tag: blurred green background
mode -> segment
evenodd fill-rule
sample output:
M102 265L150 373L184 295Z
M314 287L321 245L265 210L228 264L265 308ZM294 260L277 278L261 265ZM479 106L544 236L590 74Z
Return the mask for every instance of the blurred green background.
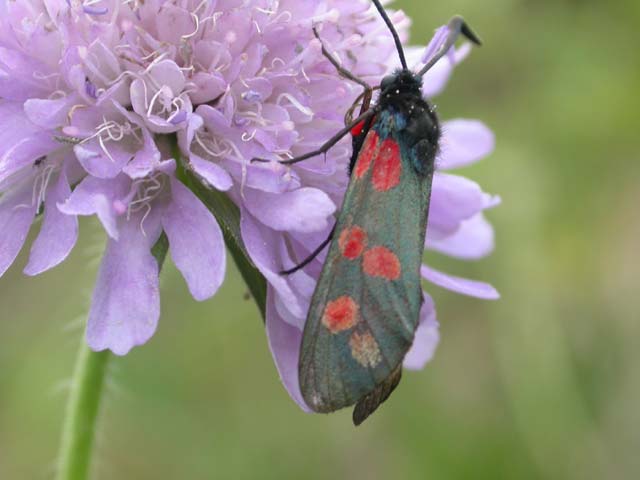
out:
M349 410L328 416L303 414L280 386L256 307L244 297L246 289L236 271L230 268L223 288L210 302L194 303L177 271L168 264L162 278L162 319L157 333L147 345L111 362L109 383L99 428L94 469L96 479L290 479L423 479L513 478L524 479L640 479L640 236L639 59L637 51L640 1L603 2L583 0L511 0L471 1L399 0L394 4L413 16L412 43L425 44L432 30L455 13L463 14L486 41L460 68L437 105L443 117L480 117L497 132L497 149L489 159L461 172L503 198L503 205L488 214L496 229L496 251L490 258L469 264L429 255L431 263L450 272L492 282L504 296L498 303L469 299L430 286L438 308L442 339L436 358L423 372L408 373L391 400L358 430L351 425ZM23 277L24 255L0 282L0 479L51 478L67 390L96 268L103 235L96 223L83 222L80 245L64 265L38 278Z

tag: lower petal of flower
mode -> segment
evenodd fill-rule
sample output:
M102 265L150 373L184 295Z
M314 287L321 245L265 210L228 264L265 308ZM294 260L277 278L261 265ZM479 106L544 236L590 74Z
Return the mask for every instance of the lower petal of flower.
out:
M177 180L171 178L171 202L164 210L161 221L169 240L171 258L184 277L194 298L200 301L213 296L223 282L226 266L226 259L224 242L221 230L216 220L209 211L190 190Z
M430 361L434 354L440 338L439 331L439 325L436 319L435 305L431 297L426 293L424 293L424 298L420 313L420 318L412 346L405 357L403 364L404 367L411 370L418 370L423 368Z
M76 215L66 215L58 209L57 204L65 200L72 193L66 175L61 172L55 185L48 189L45 202L44 218L40 232L31 249L29 261L23 272L28 275L37 275L57 265L65 259L75 245L78 235L78 221Z
M443 237L435 235L431 235L427 230L427 235L426 248L436 251L455 258L472 260L482 258L488 255L494 249L494 231L492 226L486 219L481 212L470 218L461 222L457 231L451 235Z
M36 207L32 200L32 188L24 188L20 190L4 196L0 199L0 276L2 276L11 265L15 259L23 245L36 212Z
M487 155L493 150L495 143L494 135L490 129L480 121L464 119L457 119L443 122L442 127L443 134L440 143L440 153L437 160L437 168L442 169L448 169L462 167L473 163L481 159Z
M284 231L315 232L326 228L329 217L335 212L335 205L326 193L316 188L305 187L289 192L278 194L272 194L255 190L249 190L245 191L246 205L250 212L263 223L275 230Z
M282 241L280 234L269 229L256 220L247 210L241 209L241 235L249 256L256 267L262 274L273 288L277 290L278 294L293 316L297 318L306 318L306 305L302 305L303 301L292 288L287 277L278 273L285 267L282 263L277 261L273 253L273 246Z
M434 284L449 290L466 295L478 298L490 300L498 299L500 295L494 287L486 283L462 278L449 275L431 268L425 265L421 265L421 273L422 277Z
M464 177L460 176L436 172L433 178L432 193L429 214L427 231L436 231L441 234L452 234L457 230L461 221L469 218L486 208L486 196L477 183Z
M120 237L118 241L110 238L99 270L89 315L86 336L89 346L96 351L109 349L118 355L125 355L132 347L146 343L155 331L160 314L159 271L157 262L149 250L157 238L146 236L140 231L140 218L133 218L129 221L121 220L119 224Z
M274 303L274 298L276 293L270 285L267 294L266 323L266 328L269 345L272 354L281 380L292 399L305 411L309 412L310 410L303 400L300 390L298 375L299 352L302 336L302 331L286 322L281 318L276 309Z

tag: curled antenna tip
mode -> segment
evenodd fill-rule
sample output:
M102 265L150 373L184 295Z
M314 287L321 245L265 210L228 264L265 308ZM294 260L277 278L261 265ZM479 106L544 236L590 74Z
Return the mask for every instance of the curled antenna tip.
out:
M481 45L481 40L466 23L462 17L457 15L451 19L447 25L448 33L444 42L442 43L437 51L425 65L417 74L417 76L421 77L428 71L454 46L457 39L461 34L473 43L477 45Z
M476 34L466 22L463 17L459 15L455 15L449 23L449 27L451 30L458 31L465 37L473 43L480 46L482 42L478 35Z

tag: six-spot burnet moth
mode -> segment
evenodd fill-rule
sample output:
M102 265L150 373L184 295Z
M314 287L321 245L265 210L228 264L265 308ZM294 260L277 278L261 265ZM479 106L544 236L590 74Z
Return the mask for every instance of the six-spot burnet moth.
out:
M439 59L449 52L460 34L479 45L479 39L459 16L449 22L446 33L422 69L417 74L408 69L399 37L379 0L372 1L393 36L402 67L381 81L378 102L369 109L372 87L342 68L323 46L323 52L340 74L364 86L361 114L317 150L280 163L293 164L326 152L343 137L351 133L354 147L350 166L350 180L336 224L329 237L307 258L294 268L281 273L287 274L304 267L331 241L330 247L312 299L304 330L299 361L299 383L305 402L313 411L327 413L355 404L352 421L357 425L366 419L391 393L400 381L403 360L412 344L423 299L420 276L435 159L440 135L440 126L432 105L421 94L422 77Z

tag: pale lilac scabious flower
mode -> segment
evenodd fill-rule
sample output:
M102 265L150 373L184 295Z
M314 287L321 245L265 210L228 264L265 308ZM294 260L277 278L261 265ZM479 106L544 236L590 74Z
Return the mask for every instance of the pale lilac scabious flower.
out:
M221 230L211 213L175 176L176 166L167 136L185 128L192 112L189 77L195 69L184 60L182 37L175 38L171 3L147 1L142 7L135 2L58 0L36 1L2 2L0 33L0 114L3 124L3 148L0 163L0 273L4 273L17 256L36 213L44 207L44 219L25 272L35 275L57 264L67 256L77 239L77 215L95 215L100 219L109 238L96 283L87 328L87 343L96 350L108 348L121 355L148 340L155 330L160 312L157 263L150 250L163 232L167 235L171 257L185 278L194 297L200 301L213 295L224 279L225 253ZM197 9L195 2L183 12L195 24L189 9ZM221 190L232 186L229 178L225 185L217 185Z
M159 318L158 265L150 251L164 230L168 239L170 256L183 275L193 296L200 301L214 294L224 278L225 254L220 227L207 208L176 178L175 137L185 165L208 187L226 192L241 210L241 238L252 262L268 280L267 329L276 364L289 393L301 404L297 383L297 354L308 305L324 256L288 278L277 274L314 250L330 231L346 187L350 142L345 140L326 155L289 167L249 162L253 157L290 158L318 147L343 125L343 115L360 92L360 87L338 76L311 31L318 24L323 39L347 69L375 85L396 60L394 46L386 28L368 0L180 0L176 1L148 0L19 0L0 4L0 137L0 274L13 262L37 213L44 207L44 218L25 272L36 275L64 260L77 240L77 215L97 215L109 238L98 276L87 328L89 346L122 354L150 339ZM464 258L478 258L492 250L492 231L481 212L497 203L472 181L438 172L434 184L427 248ZM476 161L492 149L492 134L479 122L460 120L445 123L440 168L452 168ZM407 366L421 367L431 355L438 338L433 304L427 295L415 346L407 358ZM426 279L463 293L489 298L497 295L489 286L447 276L424 267ZM442 88L453 66L467 51L461 50L439 63L425 78L425 94L432 95ZM403 38L410 21L399 11L391 16Z

